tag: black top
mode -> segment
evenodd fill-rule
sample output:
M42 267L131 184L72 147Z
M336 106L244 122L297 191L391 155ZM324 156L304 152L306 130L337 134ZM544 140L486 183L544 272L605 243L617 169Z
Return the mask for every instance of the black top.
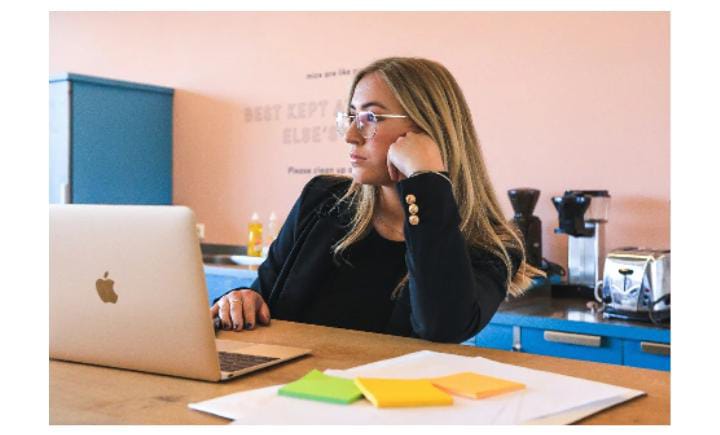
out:
M405 204L405 262L409 279L399 298L392 302L391 313L382 332L445 342L461 342L477 334L490 320L505 297L507 272L504 263L496 256L482 248L468 245L459 229L460 219L457 203L450 183L445 178L433 173L425 173L399 181L396 187L402 201L410 194L415 197L419 224L409 225L410 212ZM322 320L329 320L330 314L318 314L325 298L336 298L336 302L351 307L341 296L327 294L337 286L327 284L328 277L334 275L336 264L331 248L347 233L354 211L354 205L345 201L339 205L337 201L347 190L353 181L347 177L317 176L307 183L270 248L266 259L258 269L258 277L250 288L260 293L269 306L272 318L293 321L310 321L309 310L315 310ZM387 315L387 307L374 307L368 303L365 310L357 310L357 316L367 316L366 324L376 328ZM396 261L397 256L392 249L370 252L366 260L380 263ZM381 293L392 291L400 274L385 272L393 277L372 290ZM521 252L509 250L514 274L520 264ZM358 324L346 317L333 319L337 326L352 327ZM358 269L358 275L376 273L377 263L370 270ZM359 254L355 261L364 261Z
M347 248L344 254L345 261L339 261L322 286L320 294L311 301L300 317L303 322L375 332L384 332L392 313L395 304L391 297L392 292L407 272L404 259L405 251L405 243L385 239L372 229L367 236Z

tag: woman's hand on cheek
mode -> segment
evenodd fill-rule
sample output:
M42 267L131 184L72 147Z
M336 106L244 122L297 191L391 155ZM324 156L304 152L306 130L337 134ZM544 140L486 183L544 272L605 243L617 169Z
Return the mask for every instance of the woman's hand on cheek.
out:
M399 137L388 149L387 158L388 171L392 180L397 182L409 176L414 172L426 170L431 171L444 171L446 170L439 147L428 134L409 132L404 135Z

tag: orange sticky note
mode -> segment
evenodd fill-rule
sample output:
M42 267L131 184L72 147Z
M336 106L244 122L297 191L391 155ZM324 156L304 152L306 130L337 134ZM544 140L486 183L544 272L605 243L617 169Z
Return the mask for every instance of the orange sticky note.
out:
M362 392L365 397L377 407L402 407L448 405L452 405L453 401L452 396L437 388L427 379L389 379L367 378L356 378L355 383Z
M435 386L449 393L471 398L478 399L518 390L526 388L524 384L502 379L470 372L464 372L437 378L430 379L430 382Z

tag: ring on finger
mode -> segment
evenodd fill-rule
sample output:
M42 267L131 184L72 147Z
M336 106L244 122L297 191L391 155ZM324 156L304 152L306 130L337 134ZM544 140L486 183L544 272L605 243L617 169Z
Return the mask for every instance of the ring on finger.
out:
M243 304L242 299L229 299L229 302L232 307L233 302L238 303L242 306ZM237 329L239 325L237 324L232 324L233 329Z

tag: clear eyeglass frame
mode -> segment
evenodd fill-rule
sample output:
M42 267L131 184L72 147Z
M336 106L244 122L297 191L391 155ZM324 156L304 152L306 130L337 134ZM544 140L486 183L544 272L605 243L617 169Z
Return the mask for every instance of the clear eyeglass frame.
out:
M408 115L392 114L376 114L371 111L361 111L354 114L350 114L342 112L337 112L336 117L336 126L339 137L344 138L352 123L355 122L356 127L363 138L370 139L376 134L377 130L378 119L391 118L389 119L402 118L408 118Z

